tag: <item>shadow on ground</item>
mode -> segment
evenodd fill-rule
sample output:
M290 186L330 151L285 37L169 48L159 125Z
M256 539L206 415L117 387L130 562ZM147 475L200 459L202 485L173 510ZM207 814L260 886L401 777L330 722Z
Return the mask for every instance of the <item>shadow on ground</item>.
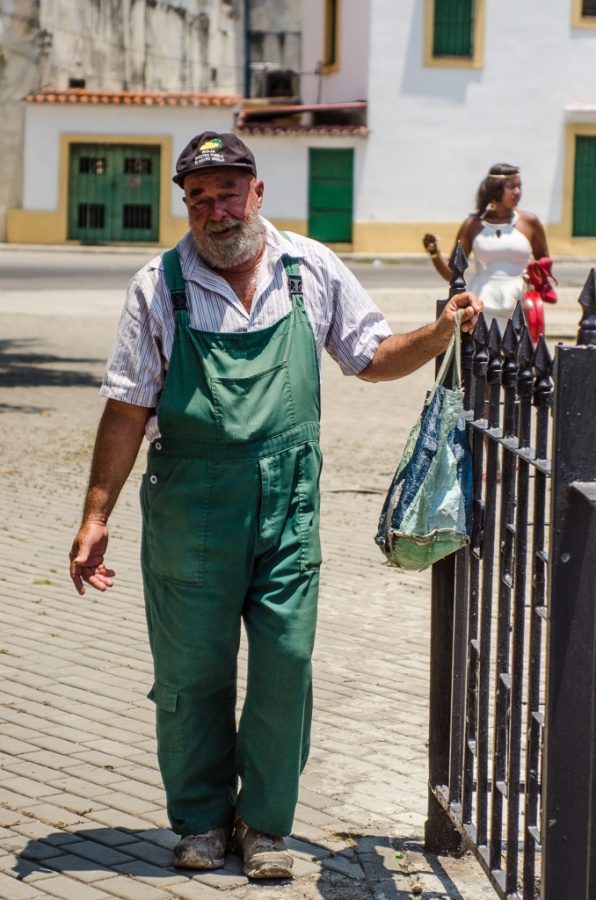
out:
M106 360L92 359L85 357L61 357L45 353L37 353L34 348L37 341L0 340L0 388L53 387L75 386L82 387L100 387L101 377L89 370L96 365L101 366L102 373Z
M235 896L270 896L266 890L285 883L284 896L341 900L408 900L419 897L423 900L461 900L461 895L437 858L425 853L422 845L415 842L392 839L385 835L351 835L351 848L335 854L325 845L289 839L296 858L296 877L292 893L288 894L289 882L274 881L250 882L243 876L241 860L231 854L227 855L224 869L212 873L175 869L172 865L172 849L178 838L169 831L159 828L142 831L98 827L50 832L43 839L28 840L16 856L12 872L18 881L35 882L35 887L43 892L43 875L61 874L83 884L93 885L118 876L156 887L166 887L176 898L176 885L196 881L214 885L223 892L234 891ZM430 873L435 887L429 893L424 883ZM250 887L249 893L235 894L244 884Z

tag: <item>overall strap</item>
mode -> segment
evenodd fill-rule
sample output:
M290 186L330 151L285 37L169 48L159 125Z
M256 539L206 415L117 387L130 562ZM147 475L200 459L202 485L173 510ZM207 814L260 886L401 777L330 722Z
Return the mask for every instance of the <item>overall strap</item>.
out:
M174 311L184 310L188 310L186 286L182 273L179 256L177 249L173 248L163 253L162 259L166 281L171 294Z

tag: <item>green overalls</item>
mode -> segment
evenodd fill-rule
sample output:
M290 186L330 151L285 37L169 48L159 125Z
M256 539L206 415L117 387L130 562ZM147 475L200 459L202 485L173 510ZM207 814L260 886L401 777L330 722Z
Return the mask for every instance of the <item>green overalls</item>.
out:
M284 256L293 310L270 328L244 333L213 333L190 328L183 280L177 251L168 251L163 260L175 310L175 339L158 410L159 439L150 446L141 492L143 519L142 564L149 635L156 679L150 696L156 703L158 755L172 828L178 835L198 834L232 821L235 810L252 827L271 834L290 834L297 799L299 776L307 761L312 707L311 657L314 641L321 553L319 535L319 482L321 463L319 441L320 391L314 334L304 306L298 262ZM248 638L248 674L246 696L238 727L235 719L237 655L243 618Z

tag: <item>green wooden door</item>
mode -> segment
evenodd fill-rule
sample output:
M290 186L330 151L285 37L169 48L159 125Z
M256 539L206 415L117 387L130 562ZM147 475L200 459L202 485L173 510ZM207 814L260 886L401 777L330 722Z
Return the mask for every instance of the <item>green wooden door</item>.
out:
M596 138L588 136L576 136L576 148L573 197L573 236L596 236Z
M153 242L159 239L160 147L146 145L98 144L72 144L70 150L68 238L94 243L115 241L134 242Z
M334 242L351 243L352 239L353 204L353 175L354 153L353 149L311 149L309 151L309 192L308 233L310 237L323 242L334 243Z

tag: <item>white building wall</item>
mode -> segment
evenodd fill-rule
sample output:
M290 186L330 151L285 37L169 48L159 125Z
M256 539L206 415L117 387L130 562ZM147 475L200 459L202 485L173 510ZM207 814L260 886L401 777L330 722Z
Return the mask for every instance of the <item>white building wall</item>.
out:
M521 167L524 189L523 205L548 222L559 222L561 215L563 148L566 105L581 103L596 105L596 30L572 30L569 0L553 0L540 4L539 19L534 4L520 4L518 0L499 0L499 4L487 3L483 69L429 68L423 65L423 2L419 0L373 0L371 26L369 99L369 137L362 180L358 186L356 216L357 220L400 221L459 220L472 210L477 186L492 163L506 161Z
M265 190L262 212L266 218L278 220L305 222L308 217L308 163L309 147L326 148L356 148L355 159L358 154L358 146L362 144L362 140L357 138L318 138L315 142L306 136L296 136L291 138L259 136L252 135L245 139L253 152L257 163L258 176L264 180Z
M324 24L324 3L320 0L303 0L303 32L302 99L305 104L341 102L352 100L366 99L368 95L369 61L369 41L371 17L371 0L342 0L340 8L338 60L338 70L322 76L317 75L323 58ZM399 6L403 2L394 0L394 5Z
M60 170L60 134L82 134L85 142L94 143L95 135L124 136L171 136L174 165L179 154L195 135L206 130L231 131L233 127L233 110L229 107L179 108L136 108L128 106L108 106L101 108L74 104L69 107L57 108L56 104L32 104L27 107L25 130L25 142L23 210L55 211L58 206ZM171 183L171 215L186 218L186 213L182 205L180 188ZM171 173L164 172L163 177L167 178Z

